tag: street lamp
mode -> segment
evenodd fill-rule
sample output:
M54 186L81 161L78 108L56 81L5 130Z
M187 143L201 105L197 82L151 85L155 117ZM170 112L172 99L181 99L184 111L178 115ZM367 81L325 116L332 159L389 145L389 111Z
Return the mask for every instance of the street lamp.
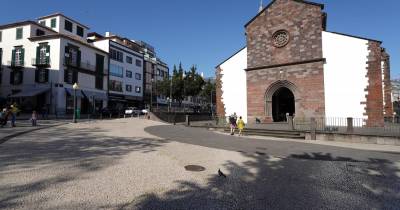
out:
M170 112L170 107L171 109L170 104L170 99L171 98L167 97L168 108L168 112Z
M73 123L77 123L77 115L76 117L77 113L76 114L77 106L77 101L76 92L79 87L77 83L74 83L73 87L74 93L74 110L73 119Z
M170 76L170 89L169 104L169 113L171 110L172 96L172 76Z
M152 111L153 97L153 83L154 79L152 77L151 80L151 90L150 105L150 111Z
M184 102L186 97L185 87L185 83L186 79L185 81L186 76L184 71L182 75L183 83L183 99L182 104L183 102L184 113L186 111L186 107Z
M211 94L215 91L213 90L211 90L210 96L211 104L210 102L211 116L213 116L214 115L213 110L213 94Z

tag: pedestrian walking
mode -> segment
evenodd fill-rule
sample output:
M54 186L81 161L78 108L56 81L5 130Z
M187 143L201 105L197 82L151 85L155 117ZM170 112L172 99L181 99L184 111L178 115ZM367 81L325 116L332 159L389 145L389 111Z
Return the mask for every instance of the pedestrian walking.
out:
M245 124L242 118L242 116L240 116L237 122L237 126L239 131L239 136L242 136L243 135L242 132L245 126Z
M237 116L235 112L234 114L229 117L229 121L231 130L231 135L234 135L235 130L236 126Z
M42 119L47 119L47 116L48 110L46 105L43 105L41 111Z
M6 108L5 107L2 111L2 116L0 122L1 127L3 127L7 124L9 116L11 115L11 113L10 109Z
M7 109L5 108L1 110L0 115L0 126L3 127L7 124Z
M14 104L10 106L11 116L11 125L12 127L16 127L16 117L19 111L19 109L18 109L16 104Z
M32 126L37 126L37 113L38 112L34 111L33 110L31 120Z

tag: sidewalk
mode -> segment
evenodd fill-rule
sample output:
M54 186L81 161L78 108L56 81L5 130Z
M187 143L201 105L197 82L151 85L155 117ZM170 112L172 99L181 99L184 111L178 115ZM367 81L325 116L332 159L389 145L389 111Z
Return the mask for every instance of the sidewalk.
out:
M21 135L38 130L44 129L69 123L69 120L42 120L38 121L38 125L34 127L32 126L30 121L28 120L17 120L16 127L11 127L11 125L9 121L6 126L2 128L0 128L0 144L4 143L5 142L14 137Z

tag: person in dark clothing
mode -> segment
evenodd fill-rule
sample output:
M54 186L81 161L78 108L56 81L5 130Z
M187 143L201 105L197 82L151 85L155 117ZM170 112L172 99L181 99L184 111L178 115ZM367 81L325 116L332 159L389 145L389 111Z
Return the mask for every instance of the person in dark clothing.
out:
M7 124L8 119L10 115L10 110L6 108L4 108L0 114L0 126L3 127Z
M234 135L235 130L236 126L237 116L235 112L234 114L229 117L229 121L231 130L231 135Z
M44 104L41 111L42 117L42 119L46 119L47 117L47 106L45 105Z

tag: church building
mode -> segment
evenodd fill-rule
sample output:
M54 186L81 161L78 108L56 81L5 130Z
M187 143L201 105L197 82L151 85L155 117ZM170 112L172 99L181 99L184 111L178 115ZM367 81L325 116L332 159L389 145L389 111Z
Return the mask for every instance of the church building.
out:
M258 14L245 25L246 46L216 67L217 93L217 116L229 116L235 112L238 116L242 116L247 123L252 124L259 120L263 123L278 122L284 122L288 113L296 119L325 118L344 118L351 117L364 120L366 125L383 125L385 117L393 117L393 109L391 98L390 68L389 57L382 45L381 41L331 31L327 31L327 15L324 11L324 5L317 3L301 0L272 0L268 6L261 8Z

